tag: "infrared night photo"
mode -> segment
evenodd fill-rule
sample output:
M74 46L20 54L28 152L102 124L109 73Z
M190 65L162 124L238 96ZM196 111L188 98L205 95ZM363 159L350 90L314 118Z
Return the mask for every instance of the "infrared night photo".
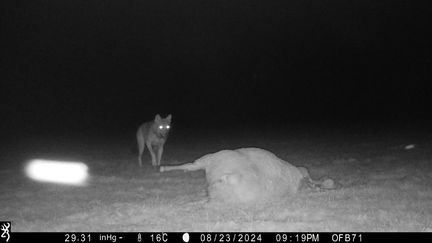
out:
M385 0L267 0L72 0L29 0L2 2L0 18L0 221L10 221L11 232L229 232L432 232L432 64L432 9L419 1Z

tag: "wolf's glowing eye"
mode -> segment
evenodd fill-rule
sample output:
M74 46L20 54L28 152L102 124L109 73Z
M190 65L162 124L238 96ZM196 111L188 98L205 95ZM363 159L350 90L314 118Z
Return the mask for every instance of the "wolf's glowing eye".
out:
M168 129L171 127L168 125L165 127Z
M163 126L161 125L160 124L159 129L163 129Z

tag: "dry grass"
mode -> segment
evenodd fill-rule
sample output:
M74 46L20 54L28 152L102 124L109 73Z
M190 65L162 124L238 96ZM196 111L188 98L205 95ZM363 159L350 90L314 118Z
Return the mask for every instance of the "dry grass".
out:
M120 140L84 142L76 141L49 147L42 144L32 147L33 151L43 148L48 155L52 151L68 151L69 158L76 154L90 166L92 176L88 187L71 187L37 183L25 178L20 167L4 168L9 164L17 164L13 157L1 157L0 214L2 220L12 220L13 231L302 231L432 231L432 177L431 144L423 142L410 151L399 148L399 144L417 142L413 139L395 138L381 139L377 137L346 137L285 134L262 136L242 135L232 139L226 134L217 136L195 136L183 141L179 138L171 138L166 147L165 163L181 163L190 162L207 153L225 149L253 146L270 150L283 159L295 165L308 167L313 177L330 176L343 185L341 189L321 192L303 191L294 198L287 198L271 205L259 206L236 207L207 202L205 175L203 171L185 173L177 171L160 174L147 167L138 170L135 154L130 151L131 142Z

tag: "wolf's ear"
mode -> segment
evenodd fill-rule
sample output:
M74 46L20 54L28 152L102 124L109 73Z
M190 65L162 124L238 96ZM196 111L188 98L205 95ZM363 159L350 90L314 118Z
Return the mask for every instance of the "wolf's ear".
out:
M161 118L159 114L158 113L155 117L155 121L157 121L161 120Z
M172 115L170 113L165 119L169 120L170 121L171 121Z

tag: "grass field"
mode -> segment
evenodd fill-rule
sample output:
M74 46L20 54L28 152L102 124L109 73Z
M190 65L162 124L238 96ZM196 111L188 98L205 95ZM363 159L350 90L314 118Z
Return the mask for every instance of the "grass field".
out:
M150 167L150 156L146 153L145 160L149 166L139 169L134 150L134 136L101 138L96 135L87 137L31 139L2 148L9 151L1 154L0 173L0 220L12 220L12 231L231 231L432 231L432 141L430 135L422 132L370 130L366 132L351 130L302 129L273 132L265 131L255 132L240 129L236 131L213 130L209 131L203 130L193 132L173 131L165 148L163 164L174 164L191 162L205 154L225 149L233 149L243 147L258 147L269 150L281 158L295 165L308 167L312 177L330 176L342 185L341 189L320 192L302 191L294 197L263 206L227 206L206 202L206 183L204 171L158 173ZM34 157L57 158L80 160L88 164L91 176L88 185L83 187L64 186L35 182L25 177L23 171L24 161ZM408 150L403 147L410 144L415 144L414 148Z

